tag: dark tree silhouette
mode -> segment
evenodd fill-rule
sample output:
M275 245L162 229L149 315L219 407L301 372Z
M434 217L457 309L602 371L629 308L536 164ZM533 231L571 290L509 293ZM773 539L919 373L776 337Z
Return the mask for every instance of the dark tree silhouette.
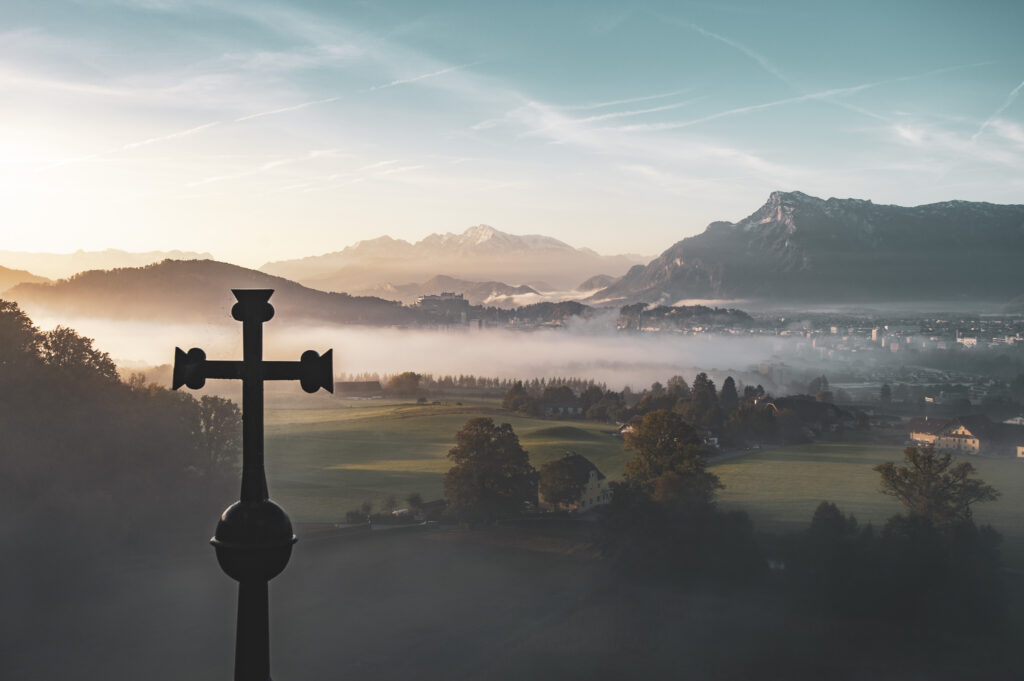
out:
M930 448L907 447L904 451L905 466L897 466L891 461L873 467L881 476L882 493L895 497L902 503L911 517L922 517L939 527L955 523L971 521L971 506L975 503L995 500L1000 495L997 490L980 480L971 477L976 471L968 461L954 465L951 454L939 454Z
M723 412L727 415L732 413L737 407L739 403L739 397L734 379L729 375L724 381L719 396L719 404Z
M658 410L645 415L640 425L634 431L625 434L625 448L635 453L625 466L626 481L637 485L648 493L656 496L658 501L699 505L711 505L715 492L722 485L714 474L707 472L700 439L694 429L684 421L680 415L664 410Z
M546 502L556 506L560 505L571 504L579 500L583 490L589 478L589 469L584 466L578 465L578 455L570 454L562 458L554 460L543 465L540 470L538 488L540 494Z
M536 500L537 475L510 424L496 425L491 418L480 417L468 420L455 436L456 443L447 456L454 463L443 480L445 494L450 502L450 509L462 523L470 525L490 524L502 517L513 516L522 512L526 501Z

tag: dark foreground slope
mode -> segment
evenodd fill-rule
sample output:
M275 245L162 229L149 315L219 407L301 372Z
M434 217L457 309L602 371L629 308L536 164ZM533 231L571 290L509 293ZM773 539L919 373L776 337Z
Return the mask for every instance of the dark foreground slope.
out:
M275 678L311 681L340 679L593 680L670 678L702 680L901 679L1013 679L1020 656L1004 643L981 639L926 644L900 628L794 615L769 594L741 591L728 593L614 581L595 558L560 551L550 537L504 528L484 534L449 531L407 534L378 533L362 540L299 541L289 567L271 584L271 660ZM196 536L195 550L165 563L125 567L122 557L111 557L110 582L101 592L78 595L43 613L31 613L4 633L4 676L11 681L46 678L105 679L228 679L231 675L236 585L221 574L203 537ZM7 608L6 616L23 616L24 610Z
M669 303L687 298L748 299L825 302L955 301L959 300L1006 301L1023 292L1019 266L1024 259L1024 206L954 201L914 207L879 205L859 199L820 199L797 192L774 192L759 210L737 223L714 222L701 234L676 243L648 265L633 267L625 277L593 296L592 301Z
M52 284L22 284L9 290L5 297L32 309L41 307L55 314L122 319L223 323L230 321L230 310L235 301L230 292L231 288L267 288L276 290L272 301L280 318L337 323L380 324L388 325L408 321L410 312L399 303L372 297L357 297L342 293L329 293L309 288L283 278L221 262L209 260L166 260L146 267L87 271Z

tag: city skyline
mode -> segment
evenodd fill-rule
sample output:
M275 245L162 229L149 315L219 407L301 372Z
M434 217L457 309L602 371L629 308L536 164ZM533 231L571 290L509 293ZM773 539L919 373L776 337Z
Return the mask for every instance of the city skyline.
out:
M413 1L339 6L330 3L250 4L156 0L104 2L40 3L10 8L0 24L0 80L7 94L1 111L3 249L63 252L78 250L197 250L244 265L334 251L384 234L410 241L483 223L514 234L540 233L606 253L656 254L715 220L737 220L756 210L774 189L908 205L958 199L1020 204L1024 190L1024 53L1015 34L1024 10L1009 1L964 7L932 2L927 11L875 3L834 9L803 2L760 4L659 3L487 6L456 1L423 8Z

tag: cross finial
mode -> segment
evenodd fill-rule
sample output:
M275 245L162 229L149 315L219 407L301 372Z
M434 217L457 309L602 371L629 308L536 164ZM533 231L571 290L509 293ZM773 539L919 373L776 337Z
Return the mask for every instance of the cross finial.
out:
M290 557L292 544L296 541L288 515L269 498L264 467L263 384L264 380L299 380L304 391L312 393L323 388L333 393L332 350L321 355L311 349L303 353L298 362L262 360L262 324L273 319L274 309L269 302L273 289L232 289L237 301L232 308L232 317L243 323L243 361L208 361L204 350L193 348L186 352L176 347L172 383L174 389L184 386L200 390L208 379L240 379L243 383L243 464L240 500L224 511L212 540L221 569L240 583L235 668L235 681L269 681L269 629L267 582L284 569Z

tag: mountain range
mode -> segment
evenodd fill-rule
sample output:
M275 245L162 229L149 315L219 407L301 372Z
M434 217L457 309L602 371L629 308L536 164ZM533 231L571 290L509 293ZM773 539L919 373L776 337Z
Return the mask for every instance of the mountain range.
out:
M636 255L603 256L589 249L573 247L557 239L540 235L512 235L486 225L477 225L459 234L433 234L415 243L386 236L359 242L340 251L306 258L266 263L260 269L267 273L288 278L312 287L332 291L365 291L381 286L397 286L427 280L438 275L478 282L504 281L513 286L526 285L539 290L572 290L577 283L600 272L621 276L633 265L646 262L648 258Z
M797 192L774 192L760 209L738 222L712 222L701 234L681 240L645 266L634 266L624 277L586 299L591 304L618 304L638 302L671 304L684 299L746 299L793 302L1007 301L1024 290L1021 273L1024 260L1024 206L954 201L911 207L875 204L868 200L830 198L825 200Z
M90 270L105 270L126 267L139 267L160 262L166 259L184 260L195 259L212 259L211 254L177 250L167 251L131 252L115 249L108 249L100 251L85 251L81 250L71 253L40 253L0 250L0 266L22 269L43 277L54 279L69 277L74 274ZM0 286L0 293L9 286Z

